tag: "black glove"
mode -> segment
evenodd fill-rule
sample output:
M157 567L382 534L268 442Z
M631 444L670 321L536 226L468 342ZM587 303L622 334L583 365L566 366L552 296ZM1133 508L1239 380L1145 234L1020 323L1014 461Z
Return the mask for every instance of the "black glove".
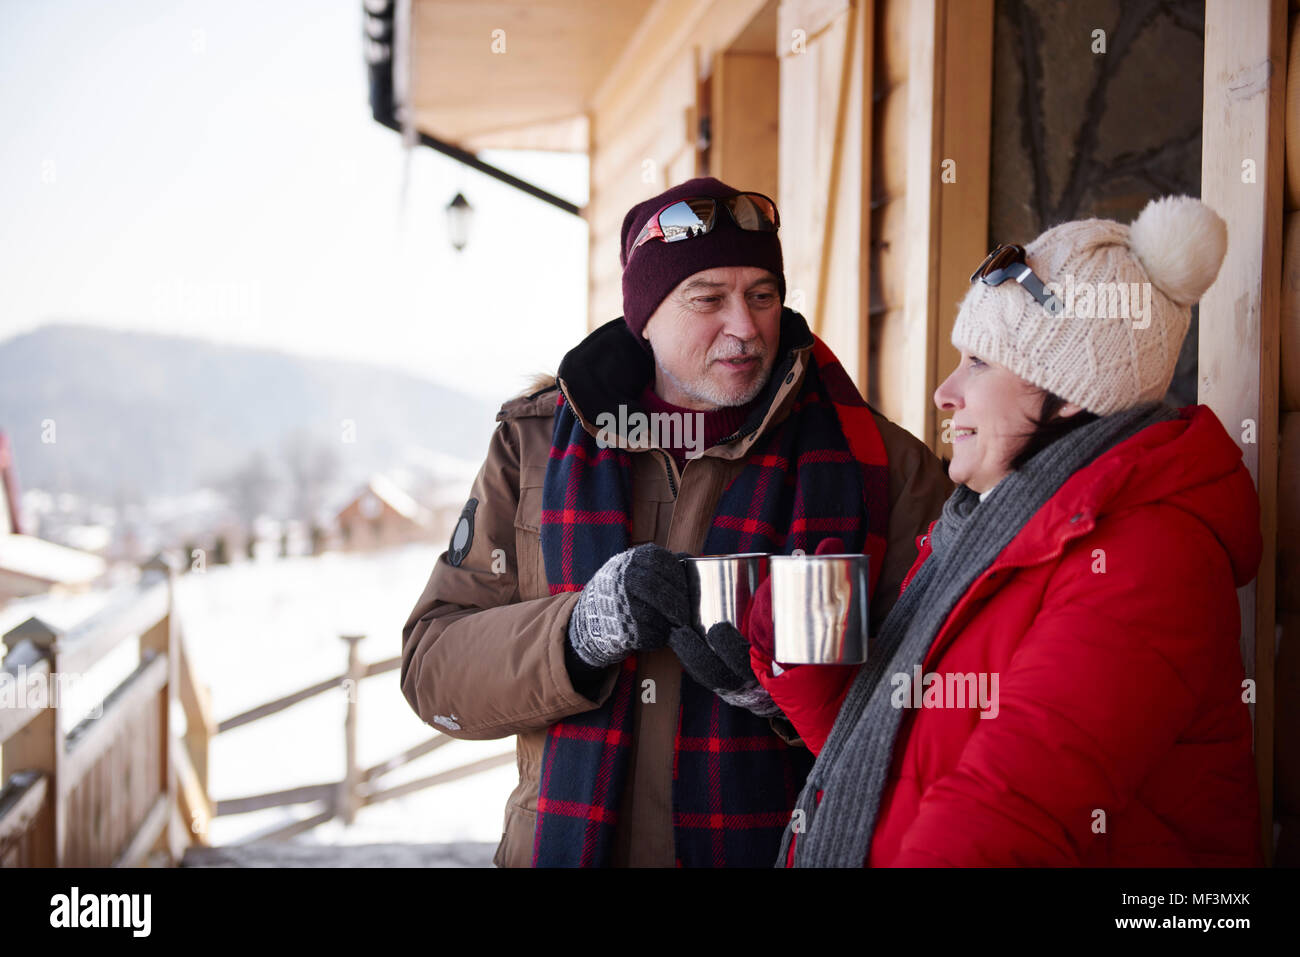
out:
M686 574L679 559L672 553L658 545L644 544L620 553L607 560L584 588L571 616L568 632L569 643L580 660L593 667L604 667L620 661L636 651L663 647L672 629L690 621Z
M685 671L698 683L714 692L727 704L746 709L761 717L773 717L781 714L780 709L754 676L750 662L748 645L742 635L728 622L718 622L704 635L690 625L674 628L667 642L677 655Z

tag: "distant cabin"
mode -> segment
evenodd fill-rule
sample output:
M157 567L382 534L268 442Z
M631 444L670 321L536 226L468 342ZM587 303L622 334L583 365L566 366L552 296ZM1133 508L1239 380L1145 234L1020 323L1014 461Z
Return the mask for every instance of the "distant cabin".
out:
M365 486L337 513L336 520L342 548L347 551L361 551L381 549L414 542L431 542L437 535L434 512L418 502L391 480L380 474L373 474Z

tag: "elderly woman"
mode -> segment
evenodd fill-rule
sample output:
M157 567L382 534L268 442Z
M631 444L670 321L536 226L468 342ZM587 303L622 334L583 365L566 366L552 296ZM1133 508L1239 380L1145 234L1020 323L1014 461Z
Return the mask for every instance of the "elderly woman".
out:
M756 634L750 654L756 676L818 756L784 840L781 862L798 866L965 865L1242 866L1262 863L1250 716L1245 702L1237 588L1253 579L1261 554L1258 499L1236 444L1207 406L1175 410L1162 404L1189 323L1190 309L1217 275L1226 247L1226 226L1200 201L1179 197L1152 202L1131 226L1095 219L1056 226L1027 247L1002 246L976 271L952 332L961 363L935 392L935 403L951 421L953 494L926 537L897 604L872 640L871 658L864 667L772 666L769 640ZM1127 310L1113 308L1110 290L1127 283Z

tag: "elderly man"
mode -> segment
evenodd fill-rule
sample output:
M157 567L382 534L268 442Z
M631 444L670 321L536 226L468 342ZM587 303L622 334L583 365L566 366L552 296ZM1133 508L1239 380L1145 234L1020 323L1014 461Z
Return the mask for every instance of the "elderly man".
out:
M952 490L942 464L924 445L867 406L839 364L798 313L786 308L778 212L770 199L704 177L684 183L632 208L622 222L623 316L600 327L563 357L555 380L502 406L487 456L454 533L403 629L402 690L422 719L454 737L480 740L516 735L520 782L510 799L495 862L501 866L771 866L812 757L751 672L735 632L693 630L681 555L811 551L828 538L871 556L873 624L891 607L922 535Z

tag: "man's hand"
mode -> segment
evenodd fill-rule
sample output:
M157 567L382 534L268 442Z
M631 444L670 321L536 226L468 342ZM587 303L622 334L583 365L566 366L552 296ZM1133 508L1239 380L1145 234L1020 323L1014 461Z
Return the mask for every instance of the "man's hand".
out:
M636 651L663 647L673 629L689 622L690 614L686 575L679 559L666 549L654 544L643 544L613 556L598 570L583 590L570 619L568 634L570 644L580 659L591 667L603 667L617 663Z
M728 704L746 709L761 717L773 717L782 713L768 693L759 683L751 669L749 647L743 636L728 622L718 622L704 635L690 625L678 627L671 632L668 643L677 655L684 669L696 682L710 689Z

